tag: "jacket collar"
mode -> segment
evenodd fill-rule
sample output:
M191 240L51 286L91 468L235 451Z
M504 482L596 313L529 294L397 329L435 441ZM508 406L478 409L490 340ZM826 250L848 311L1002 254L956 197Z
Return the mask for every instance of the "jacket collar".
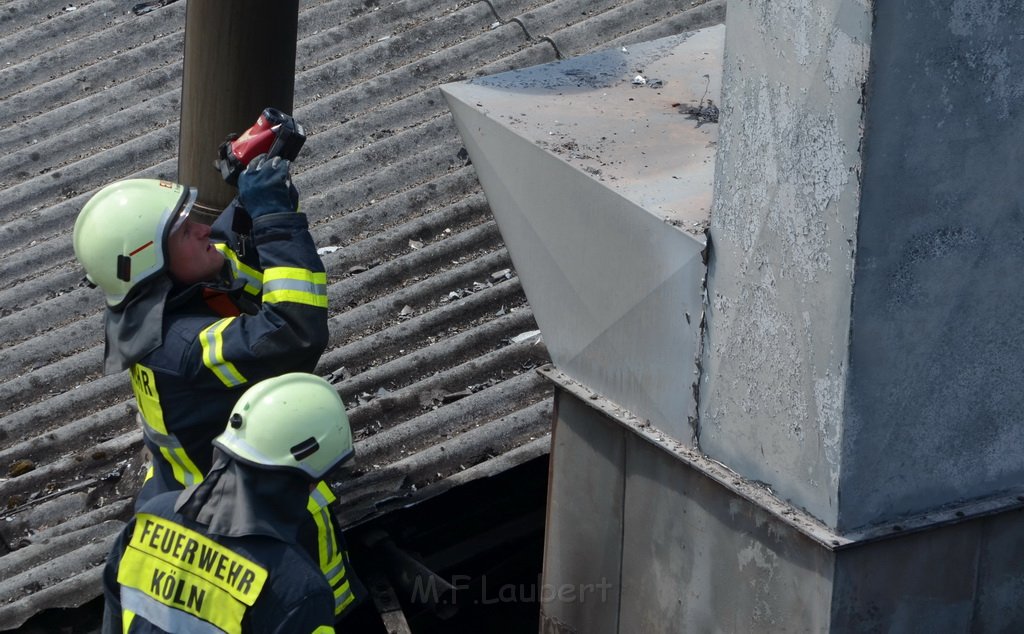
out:
M285 472L254 468L233 459L215 449L214 467L202 482L183 491L178 498L175 507L178 512L208 527L208 533L231 537L260 535L291 543L297 543L299 527L308 513L306 507L309 494L309 484L300 477Z

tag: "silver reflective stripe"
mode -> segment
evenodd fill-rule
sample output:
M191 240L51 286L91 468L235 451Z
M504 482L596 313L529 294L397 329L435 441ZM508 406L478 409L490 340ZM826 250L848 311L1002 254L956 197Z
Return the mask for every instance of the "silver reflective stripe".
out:
M353 594L351 590L347 590L341 595L335 597L335 610L336 610L352 600Z
M218 442L222 442L235 454L241 457L257 464L270 465L276 464L276 460L258 449L238 435L229 435L227 438L222 440L218 439Z
M339 557L338 564L332 567L328 570L323 571L325 577L330 581L340 574L347 571L343 559ZM347 575L340 577L339 582L344 582L347 576Z
M244 279L246 283L247 289L252 294L259 294L262 289L262 280L238 268L237 264L235 260L230 260L236 279Z
M190 614L163 604L153 599L141 591L133 588L122 586L120 591L122 609L133 612L143 619L167 632L187 632L191 634L224 634L223 630Z
M326 557L327 561L331 561L337 556L336 551L337 546L333 530L333 526L329 512L326 508L322 508L320 512L324 528L327 545Z
M325 495L321 492L319 488L314 487L310 493L310 496L314 501L320 509L324 509L329 504Z
M321 284L306 280L290 278L278 278L267 282L264 287L264 294L269 294L278 291L288 290L301 292L319 296L326 295L326 284Z
M175 473L181 473L185 480L183 484L187 487L197 483L202 478L197 478L192 469L181 461L180 457L187 454L180 442L174 435L161 433L154 429L150 425L143 423L142 428L145 438L157 446L168 451L160 453L170 462L174 462Z
M322 528L324 532L324 539L326 542L326 561L332 561L336 556L336 542L333 530L333 524L329 509L327 500L319 490L315 488L310 492L310 496L319 507L320 520L318 523ZM334 571L327 575L328 579L332 578Z

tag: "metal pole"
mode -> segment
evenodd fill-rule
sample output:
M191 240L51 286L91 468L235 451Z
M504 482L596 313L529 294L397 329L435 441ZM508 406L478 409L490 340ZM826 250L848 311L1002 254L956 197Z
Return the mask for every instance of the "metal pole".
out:
M178 170L178 180L199 189L197 205L199 219L211 222L235 195L235 190L224 182L220 174L213 166L220 145L230 133L241 133L252 125L265 107L274 107L291 114L293 105L298 8L298 0L189 0L186 12L185 45Z

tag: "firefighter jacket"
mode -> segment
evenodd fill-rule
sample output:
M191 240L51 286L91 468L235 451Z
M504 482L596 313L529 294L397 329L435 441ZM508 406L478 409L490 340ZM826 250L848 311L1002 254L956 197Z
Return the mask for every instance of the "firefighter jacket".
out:
M249 236L231 230L239 218L248 218L235 207L229 207L214 224L212 237L227 262L221 279L183 289L173 289L164 297L159 344L138 358L129 359L131 382L143 423L144 441L153 456L153 472L140 493L140 503L158 492L181 489L199 481L210 466L212 440L223 430L232 407L243 392L255 382L292 371L312 372L328 341L326 273L310 235L305 214L289 211L262 216L252 223ZM121 329L133 331L131 338L149 339L139 333L150 328L144 323ZM108 331L108 347L121 347L122 337Z
M211 464L213 438L223 431L232 408L246 388L261 380L289 372L312 372L328 342L326 273L308 229L306 215L290 210L264 215L251 222L243 210L233 203L214 221L211 237L227 261L220 279L178 290L160 279L131 300L122 311L107 311L107 370L128 367L142 425L144 442L152 455L152 466L137 499L136 508L160 492L180 490L200 482ZM322 482L308 498L307 546L335 591L338 615L364 597L366 592L351 571L343 538L328 507L335 499L328 486Z
M302 501L309 483L291 474L254 469L223 456L204 482L185 491L159 494L144 505L116 539L103 572L104 602L103 634L145 634L150 632L317 634L334 632L333 593L314 561L296 542L297 531L307 515Z

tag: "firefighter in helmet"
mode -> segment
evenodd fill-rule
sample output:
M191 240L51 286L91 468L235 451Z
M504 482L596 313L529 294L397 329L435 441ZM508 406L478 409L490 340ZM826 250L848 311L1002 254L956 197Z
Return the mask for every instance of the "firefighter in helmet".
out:
M298 545L299 532L308 515L304 499L309 490L354 454L352 436L344 407L335 389L325 380L309 373L290 373L257 383L246 390L232 410L225 430L213 440L214 456L211 470L201 482L181 492L166 492L153 497L140 508L115 541L102 576L105 600L103 633L140 631L193 632L295 632L323 634L334 631L334 601L332 589L307 551Z
M151 466L137 498L136 508L163 491L179 491L201 481L213 462L213 439L223 432L228 413L243 391L258 381L292 372L312 372L328 342L326 273L308 229L307 217L298 210L298 193L291 180L289 161L263 155L252 160L238 178L238 196L210 226L192 218L197 191L182 184L150 179L121 180L102 188L87 202L74 223L73 247L89 281L102 290L106 301L104 370L109 373L128 369ZM338 616L363 599L364 589L351 571L343 538L329 507L336 497L323 481L309 494L305 542L334 589Z

